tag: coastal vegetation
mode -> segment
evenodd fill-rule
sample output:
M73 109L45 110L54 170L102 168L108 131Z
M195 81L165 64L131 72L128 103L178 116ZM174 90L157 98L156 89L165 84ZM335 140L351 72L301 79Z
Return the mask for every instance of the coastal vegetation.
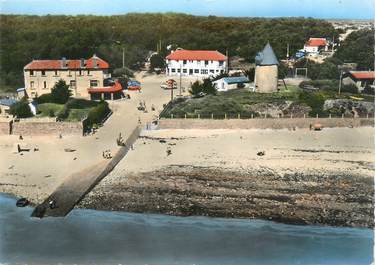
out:
M273 19L259 18L236 18L211 16L207 17L173 13L159 14L147 14L131 14L115 16L38 16L0 15L1 22L0 33L1 38L0 49L1 54L0 61L0 88L11 87L15 88L23 86L23 67L33 59L88 58L95 53L100 57L108 61L113 69L122 68L122 53L124 47L125 55L125 66L134 70L140 67L151 50L155 50L158 45L161 49L160 54L164 57L167 53L166 46L170 44L187 49L207 49L218 50L224 54L228 51L229 56L239 55L252 63L256 54L269 40L279 59L285 57L287 44L289 45L291 54L302 48L305 41L312 36L326 36L338 38L338 33L329 22L310 18L277 18Z
M226 117L229 118L237 118L239 114L241 118L260 117L262 112L266 113L267 111L284 105L289 102L294 106L291 113L289 108L287 112L289 114L294 112L295 117L303 115L314 117L318 114L320 117L327 116L331 113L323 108L326 100L345 99L350 99L351 96L359 95L355 93L343 92L339 95L337 90L331 89L332 84L337 81L325 80L327 81L313 81L319 84L323 83L329 85L329 89L323 89L316 91L307 91L297 86L290 86L283 88L278 92L272 93L259 93L251 92L246 89L236 89L223 92L219 92L215 95L210 95L200 98L180 98L176 99L163 111L161 116L167 118L173 117L178 118L194 118L210 118L222 119ZM373 96L367 95L363 100L371 102L374 100Z

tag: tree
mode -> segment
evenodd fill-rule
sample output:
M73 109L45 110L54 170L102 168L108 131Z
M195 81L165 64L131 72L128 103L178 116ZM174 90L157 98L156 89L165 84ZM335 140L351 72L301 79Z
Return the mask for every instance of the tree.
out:
M165 68L166 65L165 62L164 58L159 54L154 54L150 59L150 64L151 70L155 70L155 68L159 68L161 69Z
M69 99L71 95L71 93L69 89L69 87L64 80L60 79L55 85L52 89L51 94L51 98L52 102L60 104L65 104Z
M26 98L23 98L22 100L16 103L10 107L10 114L11 114L19 118L25 118L32 117L33 115L30 109L29 104Z
M194 96L198 96L201 92L202 94L202 87L200 82L199 81L195 81L191 86L191 90L188 92Z

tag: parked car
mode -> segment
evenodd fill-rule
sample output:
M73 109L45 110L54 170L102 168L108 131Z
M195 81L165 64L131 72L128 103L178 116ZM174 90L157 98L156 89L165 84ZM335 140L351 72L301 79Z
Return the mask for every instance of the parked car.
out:
M135 80L129 80L127 84L128 91L129 90L141 90L141 86L140 82L139 82Z

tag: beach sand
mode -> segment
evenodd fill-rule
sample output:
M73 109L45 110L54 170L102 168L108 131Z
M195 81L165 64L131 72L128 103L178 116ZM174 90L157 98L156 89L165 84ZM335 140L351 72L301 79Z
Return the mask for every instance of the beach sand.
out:
M334 128L321 131L297 130L165 130L145 131L129 153L110 174L89 193L79 206L98 209L161 213L176 215L202 215L270 219L294 223L373 227L373 163L374 159L373 140L374 129L369 127L361 128ZM264 152L264 156L257 155L258 152Z

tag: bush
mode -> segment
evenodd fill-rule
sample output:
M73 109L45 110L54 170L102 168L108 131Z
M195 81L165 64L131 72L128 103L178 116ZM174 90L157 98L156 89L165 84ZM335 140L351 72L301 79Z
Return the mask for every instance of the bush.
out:
M96 107L92 108L88 114L87 121L87 126L91 127L92 126L95 124L99 124L102 123L103 119L109 114L111 110L110 109L107 102L105 101L100 101L98 105Z
M301 92L299 96L299 100L301 103L305 103L306 105L310 106L312 110L309 113L310 116L314 116L317 114L321 116L325 115L326 114L323 110L325 99L324 95L320 93L308 92Z
M159 68L161 69L165 68L166 64L164 59L161 55L157 54L154 54L150 59L150 66L151 70L155 70L155 68Z
M364 88L363 92L364 94L375 95L375 89L369 85L368 85Z
M69 89L69 87L65 82L65 81L61 79L61 80L58 81L52 89L51 94L51 102L55 103L64 104L68 101L71 95L71 93Z
M17 117L18 118L25 118L32 117L33 115L30 109L28 101L24 98L22 100L16 103L10 107L10 109L9 113Z
M350 84L348 85L343 85L341 89L341 92L345 92L354 94L358 94L358 89L354 84Z
M63 120L67 118L68 118L70 110L65 104L63 108L57 115L58 120Z
M50 93L47 93L35 98L35 101L39 104L47 103L51 103L52 101L52 97Z
M98 102L93 101L84 99L72 98L71 99L70 98L66 104L66 106L70 109L82 109L94 107L98 105Z

